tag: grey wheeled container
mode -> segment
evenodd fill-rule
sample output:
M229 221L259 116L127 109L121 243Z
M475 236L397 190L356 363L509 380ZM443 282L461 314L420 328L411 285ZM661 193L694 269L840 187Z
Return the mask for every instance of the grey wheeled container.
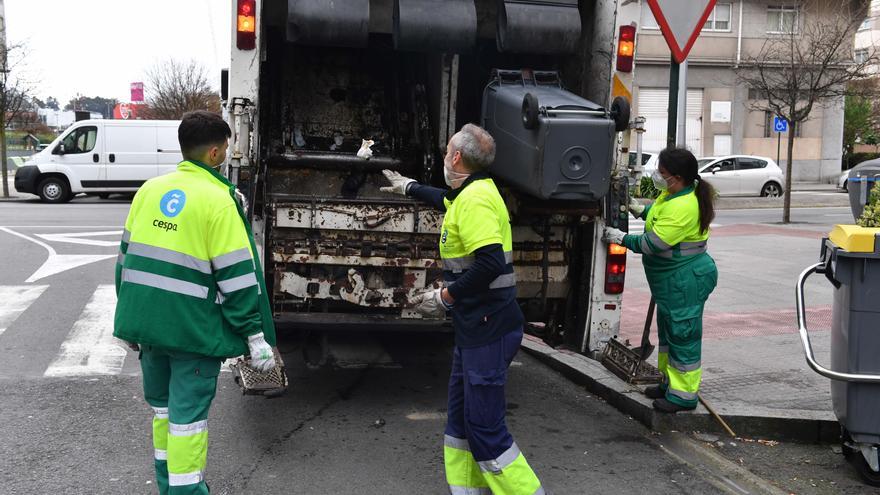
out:
M848 175L847 184L847 189L849 196L850 204L853 215L856 220L860 217L865 206L868 202L871 190L880 180L880 160L872 160L863 163L853 168Z
M831 379L832 402L834 413L841 425L844 452L868 484L880 487L880 463L877 458L880 445L880 240L876 236L876 229L863 229L853 226L845 226L852 231L860 232L863 242L869 234L873 239L873 251L865 252L847 251L828 239L823 240L821 262L805 270L799 278L796 295L797 312L800 336L809 366L819 374ZM816 361L810 342L806 321L804 298L804 283L812 273L823 273L834 288L832 330L830 347L831 361L830 370Z
M496 156L491 168L492 175L518 190L541 200L595 201L605 196L609 189L616 133L626 129L629 124L629 103L623 98L616 99L610 110L563 89L558 74L553 72L495 70L484 92L482 107L482 125L496 140Z

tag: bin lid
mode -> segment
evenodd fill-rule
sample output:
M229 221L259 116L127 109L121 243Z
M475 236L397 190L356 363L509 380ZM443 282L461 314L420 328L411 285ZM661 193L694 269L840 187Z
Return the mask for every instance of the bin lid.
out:
M829 238L836 246L846 251L853 253L875 253L875 247L876 237L880 232L880 228L867 228L856 225L836 225L830 233Z

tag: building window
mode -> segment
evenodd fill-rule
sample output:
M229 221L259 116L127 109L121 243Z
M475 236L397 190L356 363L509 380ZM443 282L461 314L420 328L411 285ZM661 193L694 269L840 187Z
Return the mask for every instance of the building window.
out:
M731 3L717 3L707 20L703 28L703 31L730 31L731 9Z
M647 2L643 2L641 12L641 27L644 29L650 29L659 30L659 25L656 20Z
M867 17L861 24L858 29L858 31L864 31L870 29L871 21L871 17Z
M770 5L767 10L767 33L790 34L797 33L798 27L798 8L793 6L774 6Z
M772 138L777 137L777 133L774 131L774 127L775 113L769 111L765 111L764 134L764 138ZM802 130L803 122L802 124L795 127L795 138L800 138L802 134ZM791 130L791 125L789 122L789 130ZM786 135L788 133L780 133Z
M861 64L866 62L870 56L868 49L856 49L854 55L854 59L857 64Z

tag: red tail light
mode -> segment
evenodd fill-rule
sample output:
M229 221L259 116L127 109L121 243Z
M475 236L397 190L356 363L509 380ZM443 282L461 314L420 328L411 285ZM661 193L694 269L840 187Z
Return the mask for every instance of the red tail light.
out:
M241 50L253 50L256 46L256 9L255 0L238 0L237 23L237 48Z
M620 25L616 66L617 70L621 72L632 72L634 62L635 40L636 30L635 26L629 25Z
M627 249L623 246L616 244L609 244L606 263L605 284L605 292L608 294L620 294L624 291L624 286L626 266L626 255Z

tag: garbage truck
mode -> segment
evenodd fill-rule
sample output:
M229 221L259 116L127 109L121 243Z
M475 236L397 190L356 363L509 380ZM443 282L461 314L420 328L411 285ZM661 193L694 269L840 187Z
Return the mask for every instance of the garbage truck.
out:
M606 223L626 229L626 170L618 168L619 138L630 122L627 100L611 100L616 3L596 0L233 0L231 62L222 84L222 95L232 134L226 174L244 194L277 323L321 335L340 330L350 332L380 330L407 332L451 330L447 320L424 318L410 308L413 294L443 282L438 243L443 213L417 201L379 191L386 183L380 171L388 168L427 184L443 187L443 159L448 139L467 122L482 125L497 139L497 157L490 171L510 210L514 244L513 254L518 300L528 321L527 331L554 345L594 356L619 329L626 260L625 249L602 242L601 233Z

